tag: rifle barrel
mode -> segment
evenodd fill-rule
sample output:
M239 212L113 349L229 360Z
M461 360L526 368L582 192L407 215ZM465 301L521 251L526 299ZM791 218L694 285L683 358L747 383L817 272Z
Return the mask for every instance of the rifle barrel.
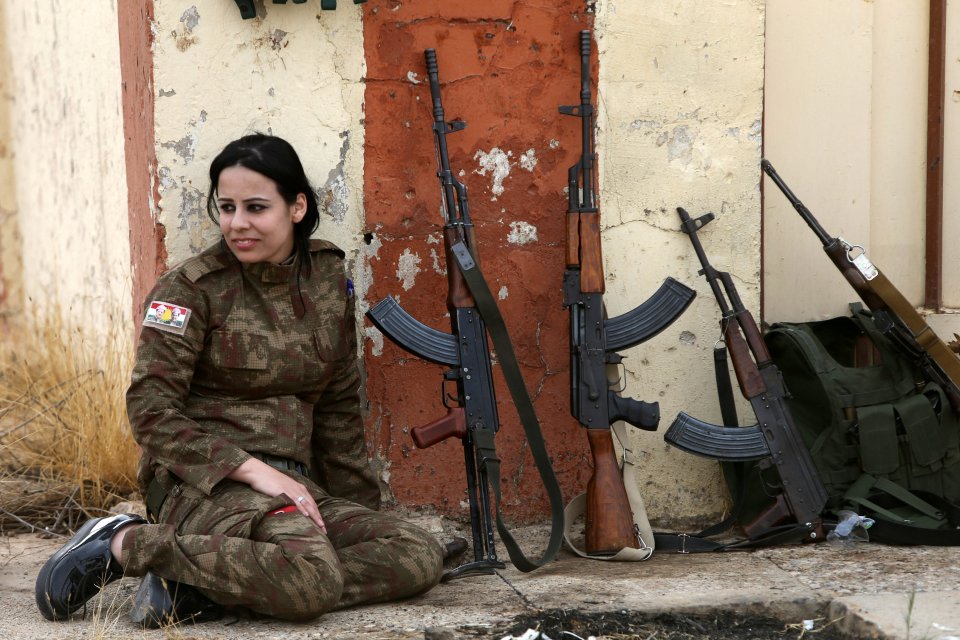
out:
M713 219L713 214L708 214L697 219L692 219L684 208L678 206L677 211L682 222L681 230L688 235L702 267L700 273L705 276L717 301L722 317L726 319L733 314L731 310L718 280L719 272L710 264L697 234L697 230Z
M582 198L578 211L585 212L591 212L596 210L595 195L593 191L595 176L595 156L593 135L594 117L590 86L591 33L587 30L581 30L580 36L581 72L580 112L582 124L582 147L583 151L581 160L582 182Z
M459 121L456 127L450 126L446 121L441 99L436 50L426 48L425 55L432 101L434 122L433 126L438 166L438 176L440 180L443 205L447 225L469 225L469 217L466 207L465 187L454 178L450 168L446 134L463 128L466 125Z
M776 185L817 236L825 247L833 243L836 239L831 237L819 223L808 209L784 182L769 161L764 158L761 162L761 166L764 172L773 180Z

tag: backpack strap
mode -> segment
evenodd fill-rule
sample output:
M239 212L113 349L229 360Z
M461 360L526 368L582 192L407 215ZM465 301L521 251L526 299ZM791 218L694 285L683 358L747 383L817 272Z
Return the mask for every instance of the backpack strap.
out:
M864 474L850 488L844 498L849 503L866 511L865 515L875 521L869 532L870 540L888 544L950 546L960 545L960 507L934 494L921 491L910 491L889 480Z

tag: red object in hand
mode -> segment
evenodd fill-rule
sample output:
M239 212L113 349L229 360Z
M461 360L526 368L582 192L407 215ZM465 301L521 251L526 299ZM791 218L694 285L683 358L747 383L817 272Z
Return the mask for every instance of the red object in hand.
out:
M298 511L298 508L294 505L290 505L283 507L270 512L266 515L280 515L288 513L293 513Z

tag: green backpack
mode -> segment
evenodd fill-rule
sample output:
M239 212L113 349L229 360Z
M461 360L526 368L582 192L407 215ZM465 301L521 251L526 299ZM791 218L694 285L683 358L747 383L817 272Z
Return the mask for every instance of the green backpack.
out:
M788 395L787 403L801 437L808 447L829 497L826 517L846 509L876 521L868 533L871 540L896 544L960 545L960 422L939 386L925 380L917 367L877 328L871 314L854 305L853 315L806 323L776 323L763 336L773 360L781 372ZM723 465L732 494L740 497L740 522L748 522L770 502L771 488L778 483L777 473L762 461Z

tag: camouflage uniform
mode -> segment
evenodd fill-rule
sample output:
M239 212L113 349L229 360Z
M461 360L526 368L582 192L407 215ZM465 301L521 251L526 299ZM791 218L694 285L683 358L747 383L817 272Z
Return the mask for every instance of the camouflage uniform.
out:
M136 440L143 448L138 480L144 493L154 479L168 493L155 524L139 528L124 540L123 563L128 575L143 575L148 569L165 578L195 586L214 601L288 619L308 619L334 607L399 598L420 592L438 583L442 566L442 548L431 535L390 515L378 513L380 488L368 464L360 412L353 288L344 275L343 253L330 243L314 239L307 264L241 264L222 242L164 274L150 295L150 311L144 324L126 404ZM326 536L301 513L269 514L291 502L284 496L273 498L225 478L253 454L264 454L304 464L311 477L286 470L310 488L328 531Z

